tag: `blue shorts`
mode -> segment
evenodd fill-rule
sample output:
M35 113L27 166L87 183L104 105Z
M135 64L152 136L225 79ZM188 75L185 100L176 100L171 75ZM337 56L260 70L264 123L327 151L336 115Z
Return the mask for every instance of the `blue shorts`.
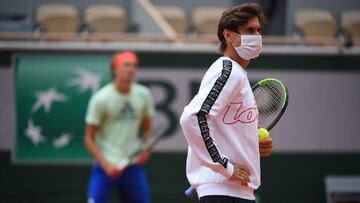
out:
M124 171L119 177L114 179L108 176L98 164L95 164L92 168L90 180L88 188L88 203L107 203L112 192L114 188L117 189L118 194L120 199L122 203L150 203L149 192L147 185L147 181L142 167L137 165L131 166Z

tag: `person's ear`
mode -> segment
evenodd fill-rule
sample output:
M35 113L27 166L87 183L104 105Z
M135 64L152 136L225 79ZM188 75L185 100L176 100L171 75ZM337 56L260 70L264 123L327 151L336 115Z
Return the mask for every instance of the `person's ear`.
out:
M223 33L224 39L225 37L226 42L231 42L231 31L230 31L226 29L224 29Z

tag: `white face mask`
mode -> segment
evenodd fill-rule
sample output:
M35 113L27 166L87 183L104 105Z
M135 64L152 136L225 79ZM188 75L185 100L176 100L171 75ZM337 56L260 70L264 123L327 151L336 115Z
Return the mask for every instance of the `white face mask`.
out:
M234 34L238 35L241 39L241 45L238 47L233 46L239 56L244 59L247 60L253 59L259 56L262 50L262 36L260 35L241 35L237 33L234 32Z

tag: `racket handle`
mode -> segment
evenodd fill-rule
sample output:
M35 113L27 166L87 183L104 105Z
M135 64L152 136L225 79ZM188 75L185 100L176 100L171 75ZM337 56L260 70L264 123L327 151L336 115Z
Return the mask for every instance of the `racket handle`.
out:
M192 187L191 186L185 191L185 195L191 199L198 199L198 196L196 190Z

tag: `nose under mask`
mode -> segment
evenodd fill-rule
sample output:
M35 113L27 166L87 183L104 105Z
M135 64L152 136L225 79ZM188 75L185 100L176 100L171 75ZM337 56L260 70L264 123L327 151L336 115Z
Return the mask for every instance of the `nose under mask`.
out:
M239 56L244 59L247 60L253 59L259 56L262 50L262 36L260 35L240 35L236 33L241 39L241 45L238 47L236 47L233 43L233 46Z

